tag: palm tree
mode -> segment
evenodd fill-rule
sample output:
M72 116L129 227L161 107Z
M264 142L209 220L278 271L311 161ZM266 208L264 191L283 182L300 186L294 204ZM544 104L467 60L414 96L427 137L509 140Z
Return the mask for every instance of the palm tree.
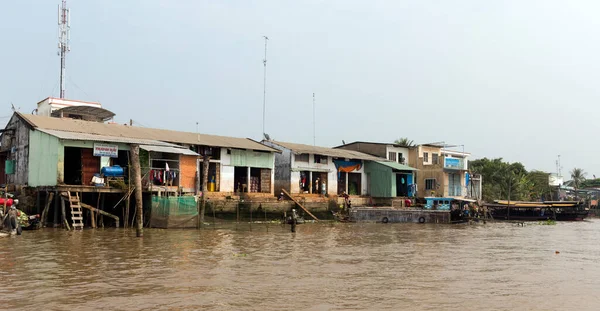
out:
M410 147L414 146L414 141L409 139L405 137L403 137L396 140L395 140L394 144L401 145L401 146Z
M586 177L586 174L583 169L579 168L574 168L571 172L571 177L575 191L577 197L577 190L582 183L586 180L585 175Z

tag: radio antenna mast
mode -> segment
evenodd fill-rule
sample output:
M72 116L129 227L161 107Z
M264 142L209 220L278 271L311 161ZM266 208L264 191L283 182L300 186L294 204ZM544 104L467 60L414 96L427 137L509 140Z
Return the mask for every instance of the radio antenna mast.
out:
M59 27L58 36L59 42L58 46L59 50L58 54L60 55L61 60L60 83L60 98L65 98L65 90L66 68L66 55L70 50L70 9L68 9L66 4L66 0L62 0L62 5L59 5L58 10L58 23Z
M263 62L264 67L264 71L263 92L263 123L262 129L263 137L266 132L265 131L266 108L266 85L267 65L267 43L269 39L267 36L263 36L263 37L265 41L265 50Z

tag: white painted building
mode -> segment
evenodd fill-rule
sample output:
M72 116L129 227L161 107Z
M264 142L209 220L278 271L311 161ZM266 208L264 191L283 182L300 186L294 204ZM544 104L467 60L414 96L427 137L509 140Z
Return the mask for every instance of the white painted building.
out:
M376 157L356 151L330 148L274 141L263 141L263 144L281 151L280 155L275 153L275 190L277 194L283 188L293 194L311 194L315 193L335 196L345 192L351 195L366 195L369 188L367 177L364 171L364 161L385 161L385 159Z
M101 104L97 102L91 102L58 98L49 97L37 103L37 108L34 110L37 115L49 117L56 117L78 119L82 120L102 122L107 121L113 118L115 114L112 112L103 108Z

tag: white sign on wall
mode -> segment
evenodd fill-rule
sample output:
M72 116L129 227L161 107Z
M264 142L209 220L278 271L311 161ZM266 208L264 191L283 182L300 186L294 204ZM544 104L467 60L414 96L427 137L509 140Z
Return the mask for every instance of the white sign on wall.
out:
M118 146L109 144L94 143L93 154L95 156L104 157L108 157L117 158L118 156Z

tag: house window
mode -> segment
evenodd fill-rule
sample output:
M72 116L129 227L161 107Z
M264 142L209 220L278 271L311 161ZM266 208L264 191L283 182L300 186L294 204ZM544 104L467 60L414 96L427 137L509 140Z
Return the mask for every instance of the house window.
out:
M327 164L327 156L324 156L315 154L314 157L314 163Z
M423 162L425 163L429 163L429 154L426 152L424 152L423 155Z
M439 159L439 155L436 153L432 153L432 163L434 164L438 164Z
M396 160L396 153L394 152L388 152L388 160L393 161L395 162Z
M298 162L309 162L309 154L299 154L295 155L295 161Z
M398 163L402 163L401 164L405 162L405 160L402 153L398 153Z
M434 179L425 179L425 190L435 190L436 184L436 180Z

